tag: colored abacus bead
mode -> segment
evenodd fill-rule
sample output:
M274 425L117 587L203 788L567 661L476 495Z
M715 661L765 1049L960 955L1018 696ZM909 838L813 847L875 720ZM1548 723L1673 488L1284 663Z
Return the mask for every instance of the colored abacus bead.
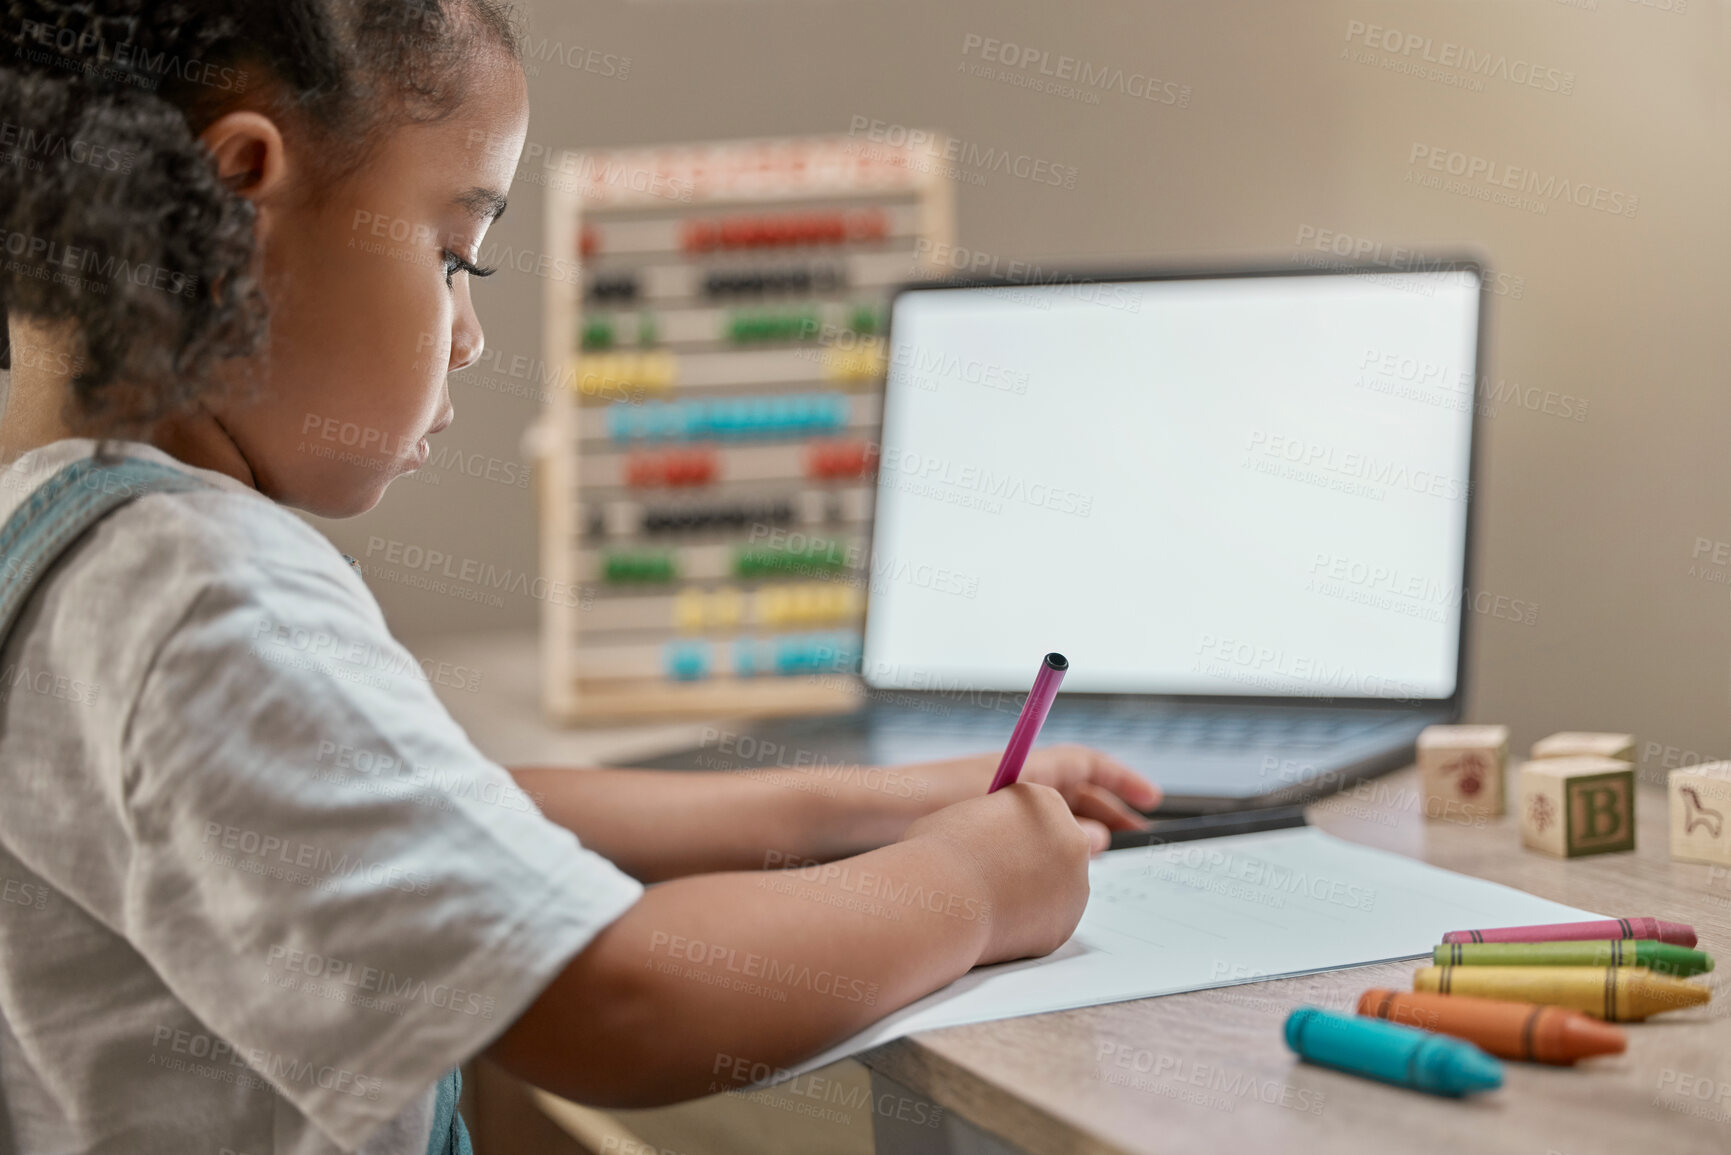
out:
M670 352L657 350L645 352L607 352L588 354L579 359L572 375L573 388L581 395L622 400L629 400L644 392L666 392L677 382L677 358Z
M789 636L778 639L776 644L775 665L777 673L787 676L800 674L849 672L857 665L859 645L857 636L849 634L819 634L821 635Z
M788 500L769 503L719 506L685 506L668 509L649 509L644 511L641 523L642 533L649 534L672 532L708 532L718 530L742 530L757 524L783 525L793 521L793 506Z
M616 442L630 441L638 438L639 423L635 419L638 413L638 407L625 404L616 404L609 407L604 414L609 438Z
M676 628L686 633L737 627L744 618L745 598L740 591L730 586L711 591L692 588L684 590L675 598L673 608L673 623Z
M714 248L717 231L712 223L702 220L692 219L684 222L681 229L681 248L689 252L702 252Z
M809 447L806 460L806 470L808 477L819 480L855 478L867 475L875 470L877 458L874 446L862 441L843 441L845 442L815 443Z
M616 442L667 440L716 440L787 437L845 429L853 413L848 397L838 394L805 394L642 403L638 405L618 403L609 408L606 419L608 435Z
M689 451L677 456L669 465L666 475L668 484L674 486L698 486L713 483L719 474L719 459L715 453L708 451Z
M669 676L676 680L687 681L700 679L710 673L711 649L709 643L680 641L669 644L666 656L666 667Z
M640 291L638 279L634 274L599 274L591 281L586 294L590 300L598 302L627 302L636 300Z
M726 326L726 336L735 343L745 343L810 340L818 334L821 328L821 320L813 309L784 312L744 312L731 315Z
M703 591L696 589L687 589L682 591L675 597L673 607L673 621L676 629L689 633L701 631L704 627L707 614L707 599Z
M628 458L625 469L627 485L636 488L696 486L712 483L719 474L719 459L712 450L673 450L658 453L650 452L637 453Z
M604 579L611 583L649 583L668 582L676 579L677 573L673 555L666 552L645 553L625 552L614 552L605 556L603 564Z
M880 240L888 235L888 219L881 209L869 209L853 213L821 212L732 217L713 220L689 220L682 225L681 246L685 251L701 253L719 250L842 244L852 241Z
M710 297L726 297L820 293L832 291L846 284L846 273L837 267L821 266L775 269L732 269L711 271L705 275L702 286L703 295Z
M736 576L746 579L794 575L821 575L849 568L848 552L839 542L829 539L815 538L798 548L785 546L741 547L735 552L734 569Z
M745 600L740 591L732 588L725 588L716 591L711 595L708 620L711 627L722 628L738 627L744 616Z
M611 322L603 318L593 318L585 322L581 334L581 347L586 350L598 350L611 348L615 340L615 331Z
M658 463L654 457L647 455L635 455L625 463L625 483L632 488L646 488L658 485L660 481Z
M733 644L734 670L739 676L748 677L773 670L773 654L767 644L757 639L741 638L735 640Z
M841 622L858 619L862 601L859 591L852 586L825 582L792 585L768 586L757 591L754 607L756 621L765 626L808 626Z
M883 210L874 208L860 211L849 218L848 229L851 240L884 240L889 234L889 224L887 215Z
M825 380L840 382L858 382L875 380L883 376L887 362L879 341L862 342L855 348L830 347L824 350L822 372Z

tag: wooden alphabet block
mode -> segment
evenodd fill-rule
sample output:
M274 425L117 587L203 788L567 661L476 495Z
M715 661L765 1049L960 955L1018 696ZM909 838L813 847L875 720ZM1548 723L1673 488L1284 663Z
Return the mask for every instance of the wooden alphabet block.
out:
M1563 858L1635 849L1635 771L1629 763L1607 757L1577 756L1533 760L1524 763L1519 772L1519 812L1524 846Z
M1668 776L1671 857L1678 860L1731 865L1731 761L1720 761L1673 769Z
M1508 728L1500 725L1433 725L1422 730L1417 739L1417 757L1424 794L1424 812L1427 818L1438 819L1501 815L1504 811L1504 778L1508 747Z
M1618 759L1633 765L1634 759L1634 737L1628 734L1585 732L1558 732L1536 742L1532 748L1531 757L1536 760L1541 759L1587 756Z

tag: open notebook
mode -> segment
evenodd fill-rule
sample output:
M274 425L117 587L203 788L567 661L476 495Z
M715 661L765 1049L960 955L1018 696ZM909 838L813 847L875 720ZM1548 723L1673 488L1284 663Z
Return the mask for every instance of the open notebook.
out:
M787 1078L905 1035L933 1029L1429 955L1444 932L1455 929L1583 920L1606 917L1390 853L1346 842L1309 827L1107 852L1091 863L1091 898L1077 931L1065 946L1045 958L982 967L779 1077Z

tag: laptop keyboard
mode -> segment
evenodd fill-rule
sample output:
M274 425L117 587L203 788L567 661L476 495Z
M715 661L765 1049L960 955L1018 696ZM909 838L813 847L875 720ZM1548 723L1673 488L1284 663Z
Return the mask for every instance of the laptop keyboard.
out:
M1377 711L1216 709L1128 711L1120 707L1073 707L1053 710L1041 731L1041 743L1068 742L1125 744L1198 748L1244 748L1276 747L1290 751L1334 746L1404 720L1401 714ZM874 729L1006 741L1017 719L1014 713L962 707L949 714L911 710L887 710L872 719Z

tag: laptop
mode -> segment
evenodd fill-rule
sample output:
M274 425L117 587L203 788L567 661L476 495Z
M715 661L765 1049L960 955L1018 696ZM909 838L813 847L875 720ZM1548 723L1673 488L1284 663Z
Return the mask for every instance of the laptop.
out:
M1420 729L1459 718L1467 640L1476 404L1483 331L1484 270L1471 258L1431 258L1397 273L1384 268L1188 270L1017 283L910 284L893 298L865 624L857 659L866 705L847 715L766 721L723 732L700 748L640 761L659 768L886 765L1002 750L1044 653L1061 651L1071 667L1039 743L1081 742L1109 752L1163 788L1162 814L1205 814L1308 800L1411 761Z

